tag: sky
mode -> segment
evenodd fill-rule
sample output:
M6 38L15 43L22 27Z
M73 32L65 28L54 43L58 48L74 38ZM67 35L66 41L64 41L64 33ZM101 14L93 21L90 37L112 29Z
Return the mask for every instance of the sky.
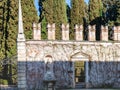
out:
M37 10L38 12L39 10L38 1L40 0L35 0L34 4L35 2L35 6ZM70 1L72 0L66 0L66 4L67 2L69 6L70 5ZM88 1L90 0L85 0L86 3L90 2ZM38 14L39 16L39 11Z

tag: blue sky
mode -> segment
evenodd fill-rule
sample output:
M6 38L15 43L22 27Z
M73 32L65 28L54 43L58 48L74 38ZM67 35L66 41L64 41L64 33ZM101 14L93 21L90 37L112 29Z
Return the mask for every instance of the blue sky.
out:
M35 6L38 12L38 7L39 9L38 5L38 1L40 0L35 0ZM70 1L72 0L66 0L66 1L70 6ZM89 0L85 0L85 1L87 4ZM39 16L39 11L38 14Z

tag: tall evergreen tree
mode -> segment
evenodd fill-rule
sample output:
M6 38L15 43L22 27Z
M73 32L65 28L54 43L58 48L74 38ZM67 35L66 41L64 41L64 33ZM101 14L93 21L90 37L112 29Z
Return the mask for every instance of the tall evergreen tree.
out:
M18 24L18 0L0 0L0 60L6 59L13 56L14 54L15 56L17 52L16 51L16 42L17 38ZM34 1L32 0L22 0L22 6L23 16L24 28L27 39L33 38L32 37L32 22L37 21L38 17L37 16L37 11L35 9L34 5ZM2 70L6 72L3 72L3 76L8 76L8 72L9 74L8 70L10 66L8 65L6 65L2 67ZM10 77L6 77L8 78Z
M32 22L38 22L37 10L35 8L34 4L34 0L20 0L23 2L21 3L22 5L23 19L24 26L25 34L27 39L31 39L32 37L32 29L31 25L32 27ZM31 17L32 17L32 18L31 19Z
M69 24L71 22L70 17L71 19L71 8L67 3L66 7L67 11L67 17Z
M56 25L56 39L59 39L57 40L61 39L61 30L60 26L62 23L66 24L67 22L67 17L66 4L65 0L53 0L54 2L53 6L54 4L53 8L54 14L53 16L54 22Z
M16 45L15 45L17 37L18 23L18 1L8 0L4 0L0 2L0 6L2 7L1 10L1 23L2 23L0 27L1 29L0 34L1 34L0 36L1 40L0 47L1 45L0 52L0 59L5 58L3 57L8 57L16 54ZM37 14L37 10L36 12L34 5L34 1L32 0L31 1L27 0L23 1L25 0L22 0L22 8L23 14L24 28L27 39L33 38L32 37L32 33L31 35L32 29L32 22L36 21L35 22L38 20Z
M102 14L102 6L103 8L101 0L90 0L89 3L89 20L90 24L97 24L99 22L100 24L100 18Z
M52 24L53 22L53 13L54 15L53 6L53 0L40 0L40 2L38 2L43 4L40 6L42 10L41 9L42 15L41 13L42 20L45 16L47 22Z
M74 35L74 25L77 24L83 24L83 18L85 18L85 4L84 0L72 0L71 3L71 8L72 6L71 11L71 29L70 33L71 31L70 37L71 35L71 39L73 39Z
M119 25L120 25L120 0L117 0L116 7L117 5L116 9L117 7L117 13L116 24Z
M46 22L49 23L53 24L54 22L56 25L56 39L61 39L61 37L60 32L61 34L60 29L60 24L63 23L67 23L67 16L66 5L65 0L43 0L39 2L40 4L40 6L41 10L40 10L42 13L40 17L42 18L40 18L41 20L39 21L43 22L41 21L45 19L46 19ZM44 31L46 34L45 30Z
M96 40L100 40L100 29L102 22L101 23L102 19L102 11L103 7L102 2L101 0L90 0L89 3L89 21L90 25L96 25Z

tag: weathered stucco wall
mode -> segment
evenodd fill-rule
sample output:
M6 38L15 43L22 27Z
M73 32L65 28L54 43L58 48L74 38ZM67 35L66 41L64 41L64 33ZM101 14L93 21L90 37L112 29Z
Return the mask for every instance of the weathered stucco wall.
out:
M80 54L83 54L85 58L86 57L87 57L89 61L88 67L89 69L88 73L89 79L88 77L89 83L89 87L100 87L105 85L108 86L118 87L120 88L119 84L120 82L120 45L119 43L111 42L77 42L71 41L73 42L67 41L27 41L26 44L26 48L27 68L27 84L28 90L32 90L34 88L39 88L39 89L43 88L43 80L46 70L45 59L48 55L52 57L51 61L53 64L53 71L55 75L57 81L56 86L59 87L74 87L74 75L73 73L74 68L70 61L74 62L74 59L71 58L75 57L79 57ZM71 69L73 71L72 73L68 73ZM77 59L81 59L82 61L82 58L75 58Z

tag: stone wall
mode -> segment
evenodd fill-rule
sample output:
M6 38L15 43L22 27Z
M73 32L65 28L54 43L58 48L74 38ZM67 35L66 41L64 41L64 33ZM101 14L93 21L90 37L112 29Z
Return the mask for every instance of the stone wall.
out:
M119 87L120 79L120 61L119 63L120 57L119 59L120 53L119 54L120 49L119 47L120 47L119 43L111 42L80 42L72 41L74 42L66 41L28 41L26 42L27 66L27 85L29 89L30 90L31 90L34 88L43 88L43 78L46 71L45 60L45 56L49 55L52 56L53 70L57 81L56 86L57 87L74 87L74 76L73 71L74 73L74 66L70 63L75 61L71 58L75 57L73 56L77 57L82 60L83 59L78 57L83 54L85 58L86 57L87 57L89 61L89 75L88 73L89 81L89 87L100 87L106 85L115 87ZM71 69L72 73L68 73Z
M96 30L95 25L91 26L88 26L87 37L88 37L87 41L83 41L84 33L83 35L84 30L82 25L76 25L75 28L75 40L77 41L70 41L69 38L69 24L65 25L63 23L61 28L62 30L62 36L61 34L62 40L60 41L55 41L55 24L48 24L47 28L48 30L48 40L46 41L42 41L41 38L41 24L33 24L33 40L29 41L26 41L24 33L22 17L21 2L21 0L19 0L19 13L18 34L17 41L18 71L18 89L21 90L32 90L43 89L44 87L44 82L43 84L44 78L46 73L50 74L54 74L51 76L55 76L56 80L56 87L61 88L75 87L74 80L74 61L77 60L86 61L86 72L85 79L86 87L98 87L107 86L111 87L120 88L120 36L120 26L116 26L112 29L114 30L113 35L112 43L108 41L108 27L101 26L100 33L100 42L95 41L97 39L95 34Z
M112 88L110 87L118 88L116 87L120 88L119 84L120 82L120 69L119 65L120 67L120 62L90 62L90 67L88 68L90 68L89 72L90 80L89 81L92 87L101 87Z

